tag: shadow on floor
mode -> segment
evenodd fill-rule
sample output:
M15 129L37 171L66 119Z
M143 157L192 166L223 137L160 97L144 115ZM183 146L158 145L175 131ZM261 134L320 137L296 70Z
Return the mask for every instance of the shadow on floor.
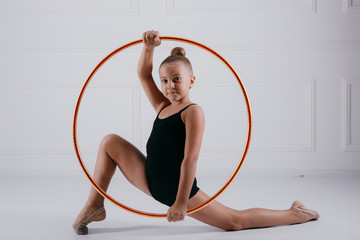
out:
M199 233L213 233L224 232L224 230L219 229L209 226L174 226L170 227L164 226L159 226L137 225L139 226L134 226L110 228L89 228L89 234L94 234L113 233L132 234L132 233L150 236L154 237L155 236L159 236L172 235L175 233L181 233L182 235L191 234L191 235Z

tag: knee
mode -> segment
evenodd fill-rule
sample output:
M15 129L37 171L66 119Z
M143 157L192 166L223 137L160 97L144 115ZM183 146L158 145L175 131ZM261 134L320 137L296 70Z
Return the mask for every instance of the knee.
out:
M105 144L113 141L119 136L115 134L109 134L104 137L103 138L101 142L103 144Z
M229 231L235 231L244 229L244 227L242 219L238 216L232 215L234 216L230 216L224 225L223 229Z
M112 145L117 142L121 139L121 137L115 134L109 134L105 136L102 140L100 144L101 149L102 148L106 148Z

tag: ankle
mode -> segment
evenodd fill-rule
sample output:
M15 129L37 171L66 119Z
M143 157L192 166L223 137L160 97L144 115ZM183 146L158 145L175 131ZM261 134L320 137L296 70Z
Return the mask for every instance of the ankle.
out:
M303 212L302 212L295 208L290 208L292 209L289 209L294 217L295 221L293 222L296 224L300 223L304 223L305 221L304 217L305 217Z
M104 200L100 201L87 201L85 204L84 208L93 209L95 209L96 210L101 208L104 207Z

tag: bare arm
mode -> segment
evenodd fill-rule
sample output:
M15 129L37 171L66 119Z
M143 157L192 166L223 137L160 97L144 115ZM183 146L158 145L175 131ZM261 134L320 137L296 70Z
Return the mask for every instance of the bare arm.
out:
M160 44L159 32L155 31L148 31L143 34L143 40L144 44L137 68L137 73L143 88L151 104L157 113L162 107L169 104L170 102L162 93L158 88L155 83L152 75L154 50L156 46L159 46Z
M185 112L184 120L186 127L186 137L184 157L181 167L179 186L175 203L171 207L168 211L168 221L179 221L183 220L186 214L187 208L187 204L195 176L196 170L196 166L199 154L204 130L205 124L204 115L202 109L198 106L193 106Z

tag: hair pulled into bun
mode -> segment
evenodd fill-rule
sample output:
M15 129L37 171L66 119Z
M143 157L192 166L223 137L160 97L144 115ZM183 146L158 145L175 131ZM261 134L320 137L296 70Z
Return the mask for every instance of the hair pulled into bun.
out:
M185 57L186 53L184 49L181 47L176 47L171 50L171 55L166 58L160 65L159 69L165 64L171 64L180 62L185 64L188 68L190 70L191 74L193 74L192 67L190 61Z
M176 47L171 50L171 55L179 55L185 57L186 55L186 54L185 50L181 47Z

